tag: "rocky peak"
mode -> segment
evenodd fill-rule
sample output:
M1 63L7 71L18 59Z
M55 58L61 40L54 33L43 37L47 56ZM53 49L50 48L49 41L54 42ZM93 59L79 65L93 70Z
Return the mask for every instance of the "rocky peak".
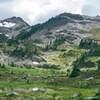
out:
M4 34L9 36L10 39L13 35L14 37L18 35L21 31L26 30L31 26L25 22L22 18L18 17L14 17L16 16L9 18L8 18L0 21L0 33Z
M16 23L21 22L27 24L29 26L21 17L17 17L13 16L13 17L2 20L4 23L4 21Z

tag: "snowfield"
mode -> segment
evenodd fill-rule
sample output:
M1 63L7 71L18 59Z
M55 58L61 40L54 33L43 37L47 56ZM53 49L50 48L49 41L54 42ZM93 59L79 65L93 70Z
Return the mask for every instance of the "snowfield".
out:
M16 25L16 23L8 22L4 21L6 22L2 22L2 24L0 21L0 27L5 27L10 28Z

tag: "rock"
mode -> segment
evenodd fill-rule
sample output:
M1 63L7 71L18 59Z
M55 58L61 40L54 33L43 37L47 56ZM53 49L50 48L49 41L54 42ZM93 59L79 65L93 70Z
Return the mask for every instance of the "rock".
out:
M41 63L37 62L35 62L34 60L33 65L39 65Z
M18 35L18 33L19 35L21 31L26 30L31 27L30 26L30 25L27 24L22 18L18 17L10 17L12 18L3 19L5 20L0 20L0 33L2 33L6 35L8 38L9 36L9 39Z
M87 81L95 79L93 78L95 77L90 77L85 80Z
M73 95L72 98L80 97L81 95L81 93L77 93Z
M46 62L46 60L39 56L33 55L32 60L34 62Z
M11 97L12 96L16 96L20 95L16 92L10 92L12 93L9 93L6 95Z
M42 88L36 88L38 87L34 88L33 87L32 92L46 92L46 89Z
M99 98L97 97L87 97L86 100L99 100Z

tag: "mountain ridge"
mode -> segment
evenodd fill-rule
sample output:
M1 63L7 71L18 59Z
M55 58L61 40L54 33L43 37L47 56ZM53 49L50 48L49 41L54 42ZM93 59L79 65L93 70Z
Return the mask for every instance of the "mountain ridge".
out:
M54 33L50 35L51 34L48 34L52 37L54 38L55 36L54 34L58 35L57 34L57 33L62 34L61 30L62 31L63 31L64 34L62 35L67 35L67 36L72 38L73 37L78 39L74 40L78 43L79 43L81 39L85 37L89 37L91 38L93 34L89 34L92 29L95 28L99 28L100 26L100 17L98 16L93 17L89 16L76 14L66 13L64 13L60 14L55 17L53 17L47 21L41 24L37 24L31 27L31 29L27 32L28 31L24 32L23 32L20 34L18 36L19 39L31 38L32 40L36 39L45 40L45 39L49 40L48 37L45 36L48 36L47 32L48 33ZM59 33L58 31L59 29ZM47 40L46 42L48 42ZM42 37L44 38L41 38Z
M6 36L6 33L9 37L10 38L17 36L20 32L29 28L31 26L25 22L22 18L18 17L10 17L12 18L3 19L5 20L0 20L0 33L5 34Z

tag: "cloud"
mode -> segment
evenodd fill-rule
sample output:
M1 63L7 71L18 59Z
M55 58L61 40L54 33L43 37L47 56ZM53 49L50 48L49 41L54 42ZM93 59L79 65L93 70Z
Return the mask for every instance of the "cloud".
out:
M0 3L2 3L6 2L6 3L10 1L10 2L14 0L1 0Z
M99 14L100 14L100 0L90 0L92 1L88 0L85 0L85 5L83 6L82 13L88 15L93 16Z
M47 20L53 16L55 16L59 14L64 12L68 12L80 14L95 15L100 13L100 7L99 9L100 0L90 0L92 1L88 0L1 0L0 3L0 19L9 17L13 16L17 16L21 17L26 21L31 24L35 24L43 22Z
M28 22L32 24L37 24L35 23L43 22L50 18L51 17L61 13L64 12L80 13L81 15L81 9L83 5L84 0L69 0L71 1L67 0L3 0L1 1L0 2L0 12L2 16L1 15L0 19L3 18L14 16L19 16L23 18Z

